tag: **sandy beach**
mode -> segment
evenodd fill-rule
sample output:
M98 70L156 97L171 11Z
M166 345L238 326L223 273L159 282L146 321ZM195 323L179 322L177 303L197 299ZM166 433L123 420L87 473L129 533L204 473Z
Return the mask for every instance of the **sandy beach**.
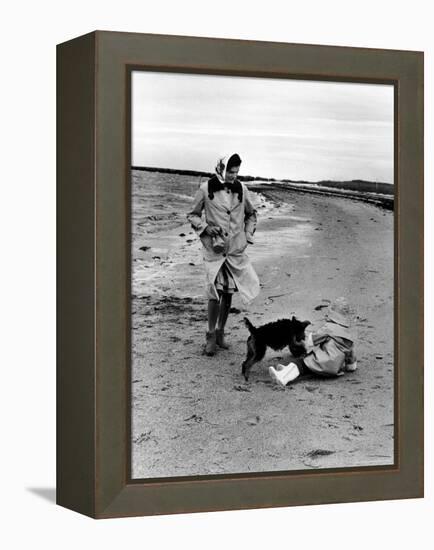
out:
M231 350L220 350L213 358L202 354L206 327L206 304L200 242L184 218L200 180L196 177L133 171L132 263L132 478L145 478L382 465L393 464L393 386L393 212L367 203L344 198L270 188L260 193L250 187L258 209L256 243L247 249L261 282L261 294L248 307L235 295L227 327ZM328 304L343 296L350 306L359 366L357 371L335 379L323 379L307 375L284 389L274 386L268 377L268 366L290 361L289 351L268 352L263 362L254 366L248 383L241 377L241 364L245 356L248 332L242 321L245 315L256 325L292 315L311 321L314 329L319 327Z

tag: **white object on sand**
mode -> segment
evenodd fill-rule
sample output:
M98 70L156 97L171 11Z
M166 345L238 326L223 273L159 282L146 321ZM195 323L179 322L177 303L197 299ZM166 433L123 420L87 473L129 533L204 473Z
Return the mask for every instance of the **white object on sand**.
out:
M300 371L295 363L290 363L286 366L280 364L275 368L271 366L269 368L269 372L272 379L278 384L282 386L286 386L290 382L296 379L300 375Z
M355 362L348 364L345 366L345 370L348 372L352 372L356 371L357 367L357 361L353 361Z

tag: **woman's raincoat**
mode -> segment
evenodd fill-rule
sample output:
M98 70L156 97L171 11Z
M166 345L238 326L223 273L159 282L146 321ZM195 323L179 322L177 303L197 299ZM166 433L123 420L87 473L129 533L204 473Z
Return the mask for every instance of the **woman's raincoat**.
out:
M253 244L253 237L256 227L256 211L250 199L247 187L237 179L233 184L225 186L217 176L213 176L210 180L201 185L195 196L192 210L188 213L187 218L200 238L203 246L203 255L206 278L206 294L209 299L220 299L215 284L215 280L221 266L225 263L235 282L243 302L247 303L254 299L259 293L259 279L245 251L248 244ZM215 252L212 245L212 237L204 232L208 225L220 227L224 243L223 251L219 253Z

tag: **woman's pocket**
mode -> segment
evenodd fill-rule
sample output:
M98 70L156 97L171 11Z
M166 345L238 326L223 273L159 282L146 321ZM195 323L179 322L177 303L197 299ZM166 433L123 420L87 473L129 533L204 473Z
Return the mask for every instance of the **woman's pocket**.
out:
M204 232L200 235L200 239L202 243L202 244L206 250L212 251L212 237Z

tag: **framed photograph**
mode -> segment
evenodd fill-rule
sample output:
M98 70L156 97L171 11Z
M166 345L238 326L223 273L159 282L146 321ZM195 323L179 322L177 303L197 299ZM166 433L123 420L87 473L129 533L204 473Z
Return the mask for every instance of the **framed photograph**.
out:
M98 31L58 45L58 504L96 518L423 497L423 53L416 52L153 35Z

